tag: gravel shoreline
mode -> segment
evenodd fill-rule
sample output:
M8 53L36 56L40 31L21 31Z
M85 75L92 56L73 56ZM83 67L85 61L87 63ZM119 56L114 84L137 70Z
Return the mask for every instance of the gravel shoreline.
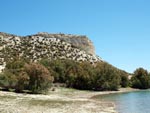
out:
M84 91L76 90L72 89L62 88L57 88L56 91L50 91L47 95L43 95L23 94L16 94L18 93L0 91L0 113L117 113L117 111L115 109L115 104L111 102L107 102L99 101L92 99L93 96L101 95L105 94L120 93L132 91L137 91L136 89L128 88L123 88L118 91L106 91L102 92Z

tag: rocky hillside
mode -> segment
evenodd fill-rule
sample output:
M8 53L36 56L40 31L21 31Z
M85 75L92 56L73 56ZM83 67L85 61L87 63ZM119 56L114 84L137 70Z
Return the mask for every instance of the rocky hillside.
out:
M4 68L6 62L7 63L9 61L14 59L14 57L27 59L28 60L36 62L38 60L43 59L41 58L46 58L50 60L53 59L68 59L78 61L87 61L93 63L94 63L101 60L99 57L95 56L94 51L94 47L91 41L85 36L69 35L61 34L57 34L39 33L34 35L24 36L18 36L0 32L0 63L1 67L0 68Z
M33 35L36 36L40 36L44 37L49 38L49 37L59 39L69 43L74 46L85 51L90 54L95 54L95 49L92 42L91 43L91 39L90 41L89 38L84 35L80 35L82 36L78 35L65 34L59 33L61 34L49 34L45 32L38 32L40 33Z

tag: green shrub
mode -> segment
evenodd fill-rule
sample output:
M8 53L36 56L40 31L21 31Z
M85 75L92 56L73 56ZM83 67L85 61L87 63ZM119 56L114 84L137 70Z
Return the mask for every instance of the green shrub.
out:
M57 83L57 82L60 83L65 83L67 80L68 79L66 75L66 72L69 67L74 66L77 62L70 60L58 60L60 59L55 60L51 60L51 61L46 59L42 59L40 62L40 64L44 65L50 72L54 78L54 82Z
M42 59L40 62L40 64L44 65L49 71L54 78L54 82L64 83L65 81L65 69L66 71L65 67L65 63L64 65L63 61L59 60L51 60L51 61L47 59Z
M6 89L10 88L13 88L14 89L18 92L22 92L22 90L24 90L28 82L29 78L29 77L24 71L23 73L25 62L26 61L20 60L19 60L15 58L14 60L7 63L6 68L4 71L3 75L1 77L1 82L3 82L3 83L2 87L5 88L7 87L5 86L9 87Z
M105 62L100 62L94 65L89 64L91 63L85 62L77 62L70 60L53 60L43 59L38 63L25 63L25 61L21 60L12 61L8 63L7 64L6 68L3 74L0 75L0 86L8 89L9 88L14 88L17 92L21 92L24 90L28 90L32 92L33 93L41 93L46 92L51 85L53 81L53 77L54 78L54 82L64 83L67 85L66 86L78 89L87 90L101 90L99 91L108 90L118 90L119 87L127 87L129 83L128 77L126 72L120 70ZM138 82L140 80L136 79L137 83ZM138 83L143 85L143 83L142 82Z
M47 91L53 81L53 77L51 77L51 73L43 66L39 64L35 63L25 64L24 62L18 61L14 61L12 62L7 64L7 66L3 73L0 76L0 86L5 89L7 90L11 88L14 89L15 89L16 92L22 92L24 90L29 90L33 93L42 93Z
M90 80L90 76L88 72L88 71L85 70L80 63L76 63L68 68L66 73L67 79L66 83L68 87L71 87L79 89L85 89L83 90L87 89L91 89L91 85L92 85Z
M24 67L25 63L25 61L16 59L14 59L14 60L7 63L6 65L6 69L10 72L16 75L17 75L21 72Z
M121 82L120 83L121 87L128 87L129 86L129 82L128 75L127 73L121 70L118 70L118 73L121 78Z
M41 93L46 92L51 85L52 81L53 83L53 78L47 68L44 67L44 66L37 63L29 63L31 64L26 64L25 67L25 72L28 74L29 78L29 91L30 89L32 93Z
M120 86L125 87L128 85L128 78L126 77L126 73L122 72L124 71L119 70L111 65L105 62L99 62L98 64L92 65L90 63L86 62L77 62L70 60L53 60L51 61L42 61L42 65L43 63L48 69L50 68L54 72L53 75L55 79L55 83L56 82L66 83L67 86L79 89L98 90L118 90L118 89Z
M148 70L146 70L142 68L139 68L135 70L134 73L133 77L131 79L131 84L133 88L146 89L148 89L150 86L150 76L147 71Z
M118 90L120 83L121 80L120 77L117 72L117 69L105 62L101 62L100 64L99 62L95 68L96 68L96 75L94 77L94 90Z
M16 85L18 80L17 79L16 75L15 75L12 73L6 70L4 72L0 74L0 86L6 90L13 89L14 89Z

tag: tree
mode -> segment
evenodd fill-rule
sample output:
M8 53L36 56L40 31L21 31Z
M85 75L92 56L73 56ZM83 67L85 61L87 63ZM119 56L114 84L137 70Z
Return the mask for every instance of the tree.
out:
M6 90L13 89L14 89L17 83L17 79L16 75L15 75L7 70L4 70L4 72L0 74L0 86Z
M28 88L29 84L29 76L26 72L22 71L22 73L21 71L17 77L17 83L15 87L15 91L17 92L21 92L26 89Z
M89 81L89 79L90 77L87 71L83 69L83 68L80 63L75 63L75 64L70 66L70 67L67 68L66 74L67 78L66 83L68 87L72 87L78 89L85 89L83 90L88 89L90 88L88 87L92 84L89 84L90 79Z
M96 73L94 77L94 90L118 90L120 83L120 77L117 72L117 69L105 62L100 62L100 64L99 62L95 68Z
M142 68L139 68L135 70L134 73L133 77L131 79L131 83L133 88L148 89L150 86L150 77L147 71L148 70L146 70Z
M121 87L128 87L129 86L129 82L128 75L127 73L121 70L118 70L118 73L121 78L121 82L120 83Z
M15 58L14 60L7 63L6 65L6 69L10 72L16 75L17 75L21 72L24 67L25 63L25 61L21 60L19 60Z
M51 60L51 61L47 59L42 59L40 62L40 64L44 65L49 71L54 78L54 82L65 83L66 77L65 79L65 75L66 65L65 67L66 63L65 65L64 61L60 60L56 59L58 60Z
M19 76L20 72L22 71L25 64L26 63L22 60L18 60L16 57L14 60L8 62L4 71L1 75L0 77L0 81L1 87L5 88L7 90L11 88L11 89L15 89L19 86L22 86L23 88L23 83L19 81L21 76ZM20 91L24 89L22 88L21 88ZM20 83L22 84L17 84Z
M29 63L31 64L26 64L25 67L25 71L29 76L29 91L30 89L32 93L42 93L48 90L48 89L53 81L53 77L52 77L50 72L49 72L47 68L46 69L43 65L36 63Z

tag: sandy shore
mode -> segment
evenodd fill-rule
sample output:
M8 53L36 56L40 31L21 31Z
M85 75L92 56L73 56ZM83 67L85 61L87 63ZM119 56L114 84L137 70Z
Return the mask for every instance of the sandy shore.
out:
M63 88L57 88L56 91L48 91L50 92L46 95L41 95L21 94L17 94L12 92L8 92L0 91L0 113L117 113L115 109L115 104L110 102L97 101L97 100L91 98L94 96L106 94L119 93L127 92L132 91L137 91L136 89L128 88L123 88L118 91L109 91L101 92L87 91L83 91L71 89Z

